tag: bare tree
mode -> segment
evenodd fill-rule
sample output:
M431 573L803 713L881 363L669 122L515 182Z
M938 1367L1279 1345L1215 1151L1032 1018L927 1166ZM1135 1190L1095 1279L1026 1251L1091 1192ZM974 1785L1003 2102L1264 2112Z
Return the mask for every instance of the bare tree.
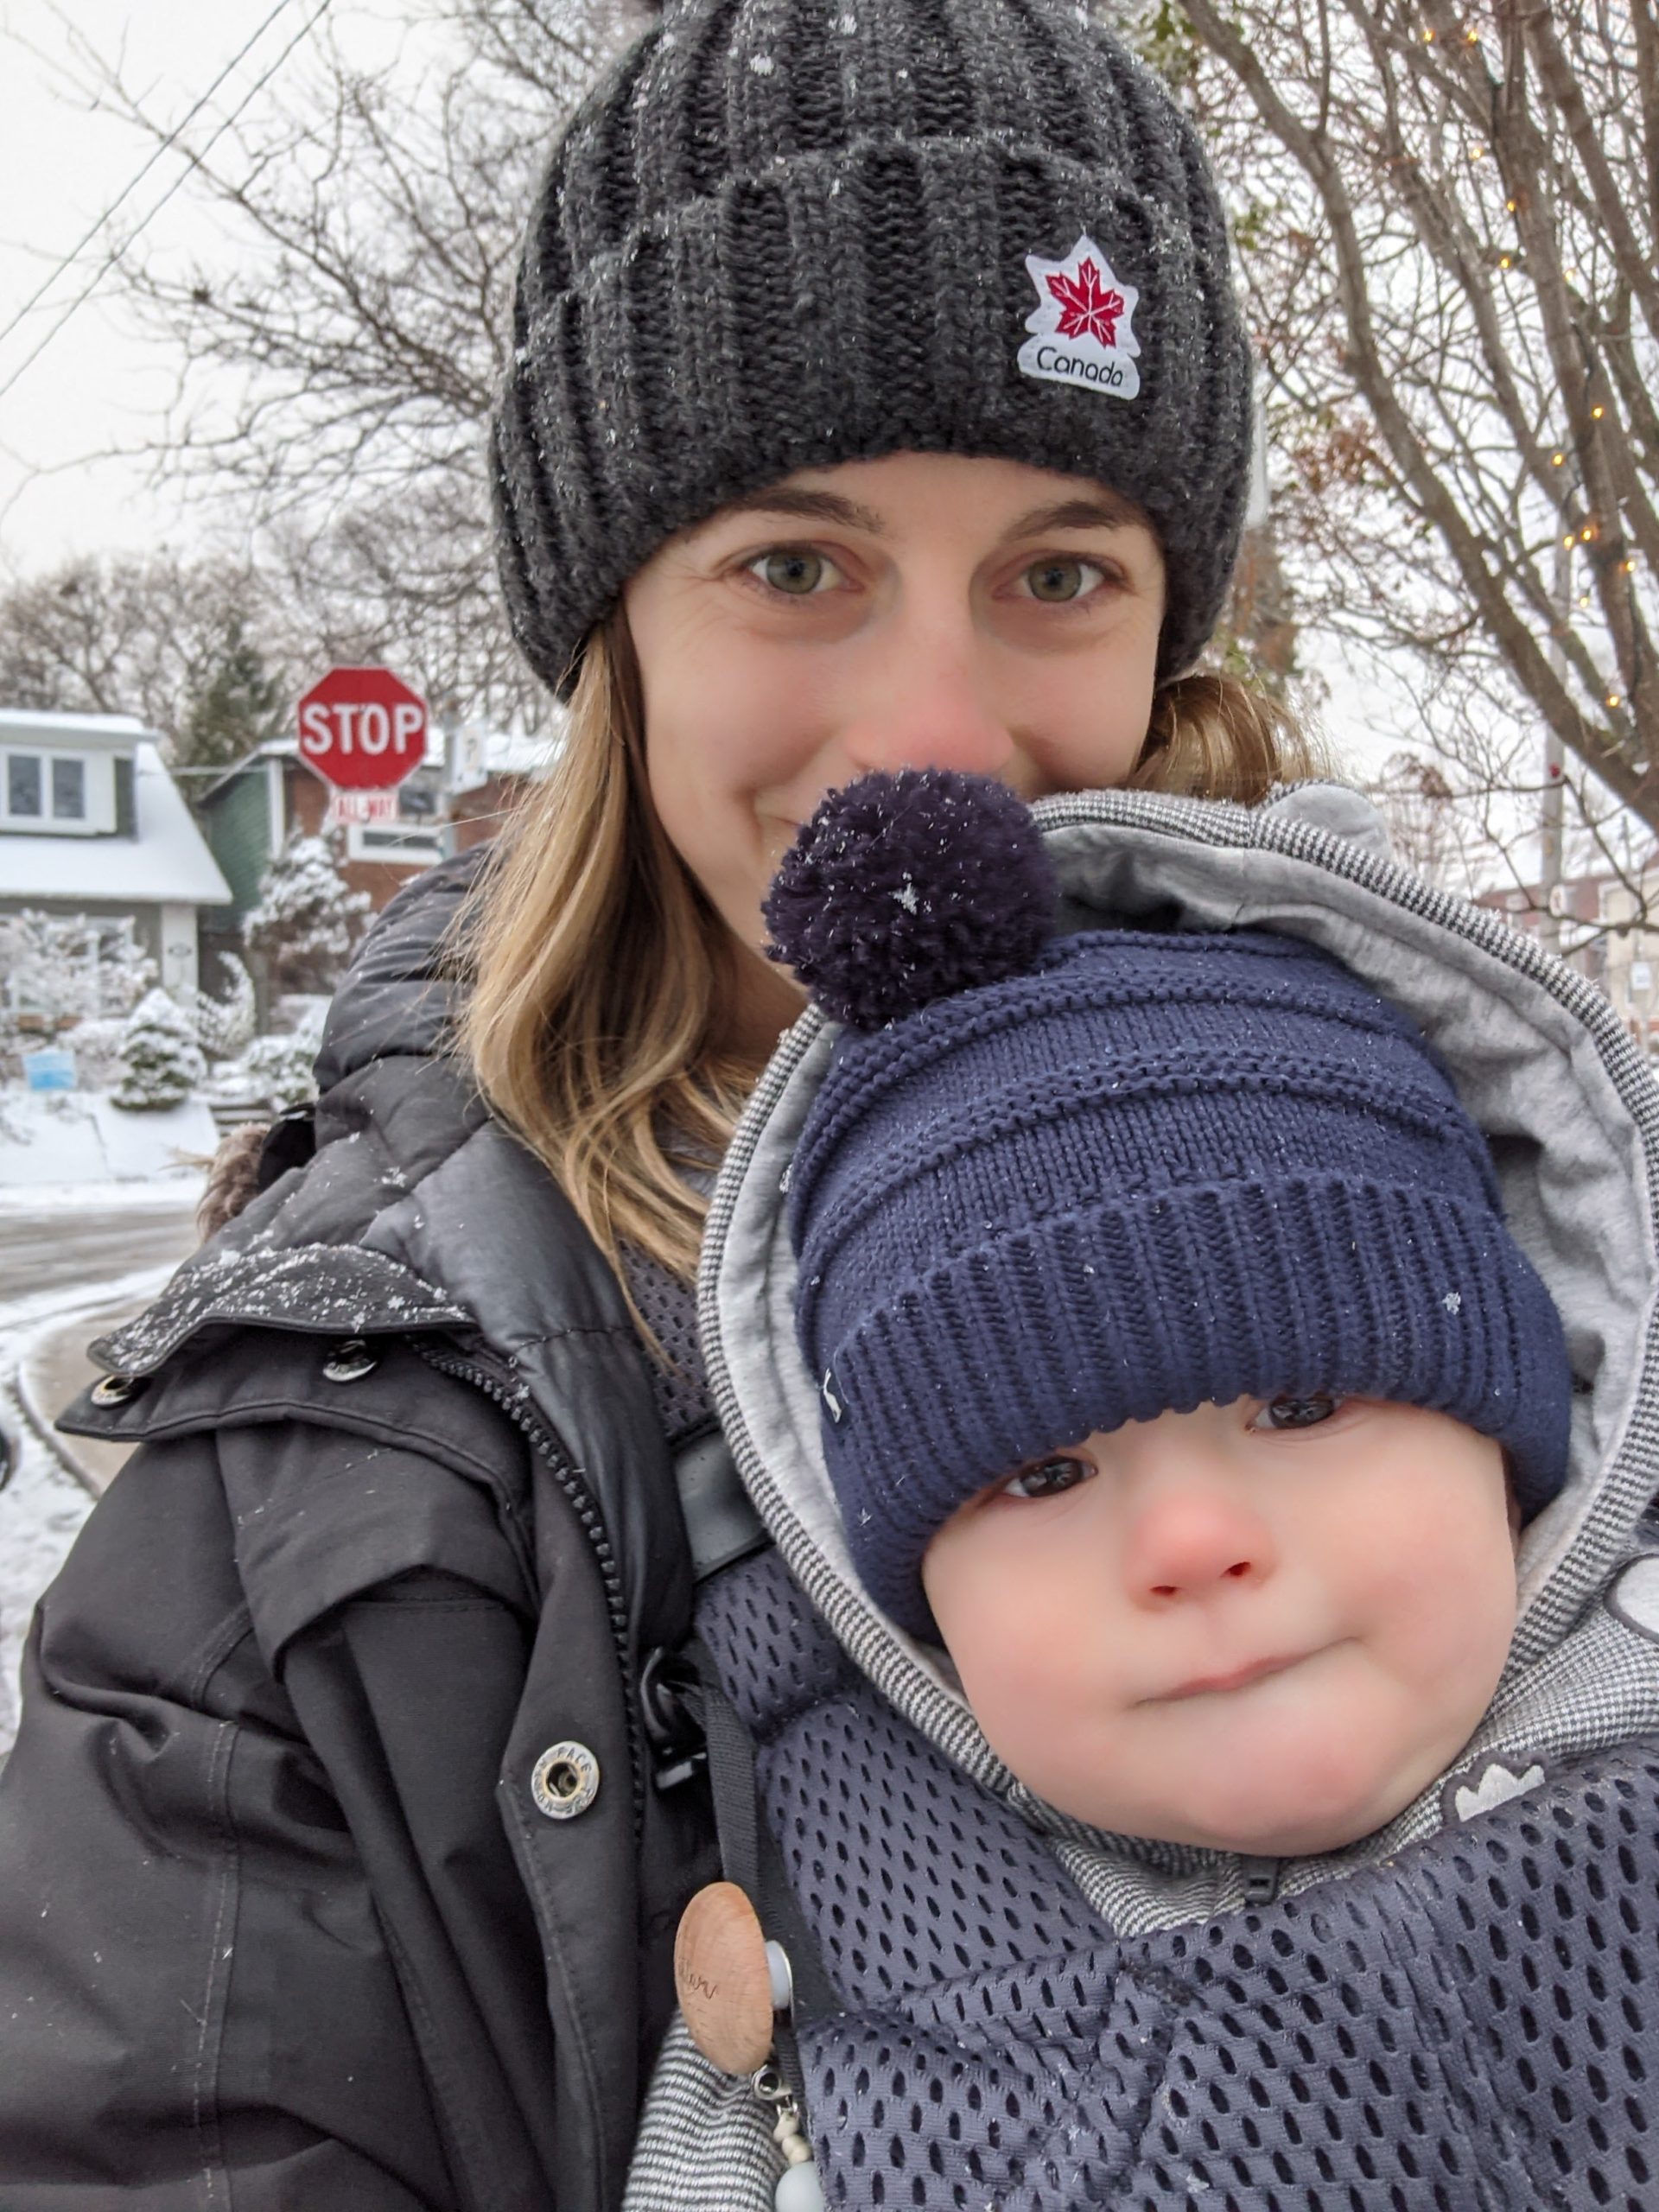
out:
M1408 749L1391 755L1370 788L1388 825L1395 853L1437 887L1449 887L1453 861L1459 857L1456 794L1443 769L1437 763Z
M1659 672L1653 633L1659 598L1659 0L1181 0L1114 10L1187 93L1231 194L1252 318L1265 363L1272 443L1290 467L1275 499L1279 543L1303 617L1397 657L1400 650L1436 664L1454 738L1529 720L1550 731L1585 774L1592 820L1608 810L1590 784L1659 826Z
M223 134L198 168L198 181L223 216L227 249L217 261L183 268L132 251L122 262L129 298L182 360L178 394L161 451L166 466L191 467L257 529L259 556L287 580L295 630L308 624L327 658L390 652L435 701L537 723L547 705L512 647L495 584L483 453L485 427L510 325L510 288L522 226L556 130L630 20L620 0L414 0L410 28L423 63L387 77L362 71L326 28L283 105ZM110 63L86 47L79 70L95 97L158 139L164 122Z
M217 560L187 560L166 551L152 555L75 561L0 594L0 703L17 708L130 715L169 739L179 740L226 664L227 638L248 623L261 588L251 569Z

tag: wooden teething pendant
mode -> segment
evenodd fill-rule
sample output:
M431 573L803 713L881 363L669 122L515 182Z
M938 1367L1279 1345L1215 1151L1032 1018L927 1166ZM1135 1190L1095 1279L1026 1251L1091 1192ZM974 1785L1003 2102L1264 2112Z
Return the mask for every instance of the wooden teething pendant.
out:
M773 2137L787 2161L775 2193L776 2212L823 2212L824 2200L793 2095L772 2058L775 2015L790 2008L788 1965L778 1946L769 1945L747 1893L734 1883L709 1885L691 1899L682 1916L674 1948L677 1995L690 2035L699 2051L724 2073L749 2076L754 2094L774 2112Z
M773 2002L766 1941L760 1923L746 1892L735 1884L720 1881L700 1891L685 1908L677 1936L674 1959L677 1994L690 2034L699 2050L723 2072L749 2075L766 2063L773 2041Z

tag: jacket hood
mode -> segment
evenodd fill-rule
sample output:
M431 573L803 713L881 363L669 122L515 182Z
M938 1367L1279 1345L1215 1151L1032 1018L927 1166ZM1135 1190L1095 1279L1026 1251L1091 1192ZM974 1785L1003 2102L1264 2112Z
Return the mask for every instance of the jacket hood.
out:
M1413 1019L1444 1058L1465 1105L1489 1139L1510 1228L1551 1291L1562 1317L1575 1385L1568 1480L1562 1494L1527 1527L1520 1549L1518 1627L1491 1715L1529 1691L1618 1566L1640 1548L1637 1527L1656 1489L1659 1403L1655 1188L1659 1166L1659 1086L1600 991L1489 912L1437 891L1389 858L1382 823L1366 800L1337 785L1310 784L1254 809L1135 791L1056 797L1034 808L1058 874L1065 930L1129 922L1206 931L1259 927L1308 939L1334 955ZM789 1032L761 1080L728 1155L709 1217L699 1298L704 1351L716 1404L746 1484L788 1564L854 1660L910 1720L981 1781L1062 1834L1076 1826L1036 1803L989 1751L938 1653L906 1636L877 1610L854 1574L821 1452L818 1390L797 1348L793 1316L796 1272L785 1212L790 1160L830 1055L834 1030L814 1007ZM1422 1802L1376 1840L1391 1846L1439 1824ZM1138 1847L1158 1864L1187 1866L1203 1857L1173 1847Z

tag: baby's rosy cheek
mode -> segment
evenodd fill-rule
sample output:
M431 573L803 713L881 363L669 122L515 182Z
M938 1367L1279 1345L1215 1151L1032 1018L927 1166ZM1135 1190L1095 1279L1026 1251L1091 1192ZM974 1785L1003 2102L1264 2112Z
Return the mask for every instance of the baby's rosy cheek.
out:
M987 1651L982 1673L1002 1708L1019 1713L1039 1702L1045 1710L1058 1712L1070 1704L1081 1688L1088 1672L1087 1656L1079 1644L1051 1614L1033 1618L1029 1615L1007 1624L1001 1634L995 1637L995 1649Z

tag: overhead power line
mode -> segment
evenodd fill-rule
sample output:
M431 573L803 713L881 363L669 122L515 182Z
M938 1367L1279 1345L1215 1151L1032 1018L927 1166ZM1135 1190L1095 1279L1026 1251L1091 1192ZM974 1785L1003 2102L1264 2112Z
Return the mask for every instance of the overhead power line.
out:
M89 244L111 219L205 106L264 33L291 3L291 0L277 0L277 4L173 130L167 134L134 177L66 256L0 330L0 344L3 343L67 270L73 266Z
M216 129L199 154L184 146L185 168L121 246L105 257L86 285L0 388L0 398L3 398L74 315L124 253L162 211L327 12L331 0L322 1ZM292 3L292 0L280 1L185 116L162 140L145 164L76 246L0 333L2 344L114 214L165 153L179 143L181 134L266 31Z

